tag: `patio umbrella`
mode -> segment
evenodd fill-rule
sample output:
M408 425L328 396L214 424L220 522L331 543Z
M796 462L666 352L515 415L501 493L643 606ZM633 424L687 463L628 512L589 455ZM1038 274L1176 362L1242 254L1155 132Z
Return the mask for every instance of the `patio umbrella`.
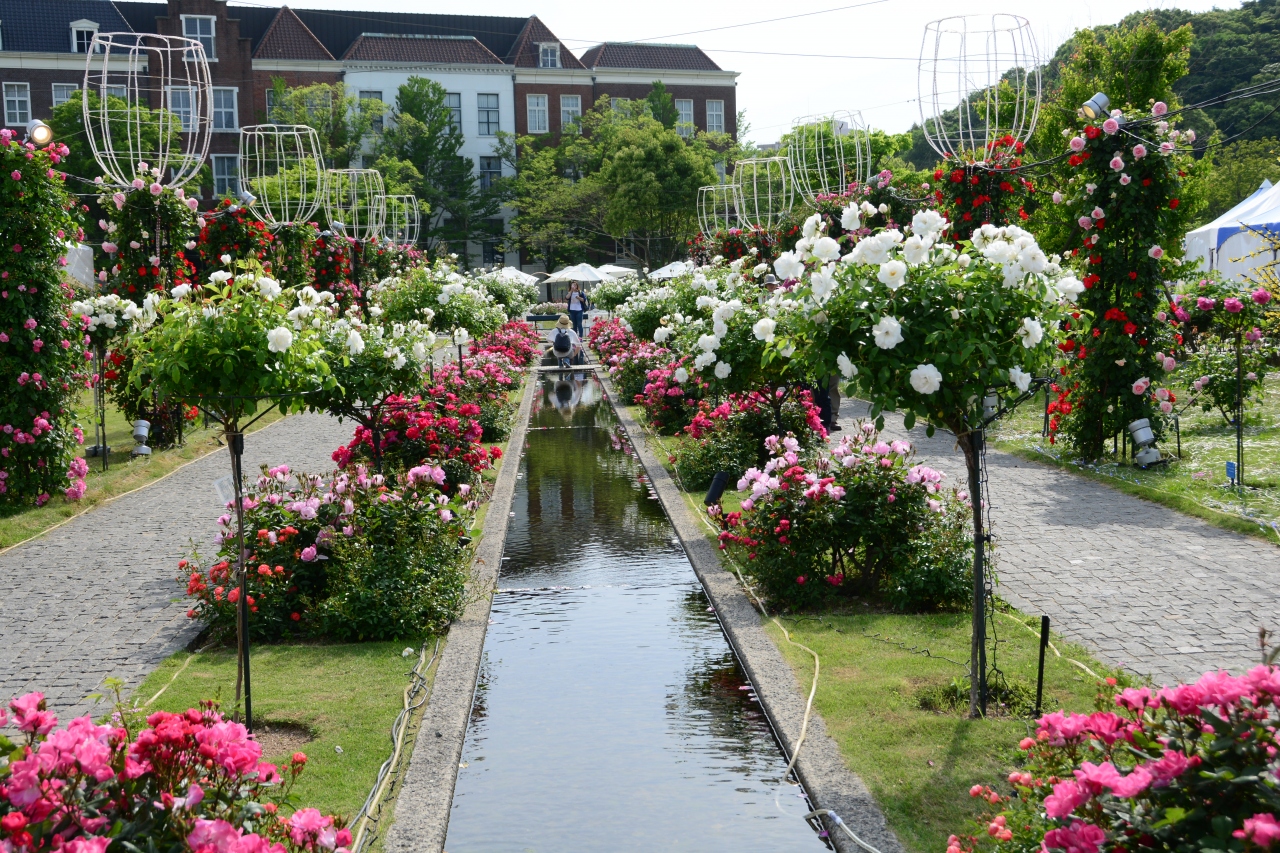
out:
M498 277L506 280L518 282L524 284L533 284L538 283L539 279L535 276L524 272L514 267L508 266L499 271Z
M637 269L611 264L606 264L596 268L598 272L603 273L613 278L622 278L637 275Z
M692 268L692 264L680 261L676 261L648 274L648 278L655 280L666 280L674 278L687 272Z
M549 282L567 282L571 281L584 282L596 282L608 280L611 278L585 262L559 270L545 280Z

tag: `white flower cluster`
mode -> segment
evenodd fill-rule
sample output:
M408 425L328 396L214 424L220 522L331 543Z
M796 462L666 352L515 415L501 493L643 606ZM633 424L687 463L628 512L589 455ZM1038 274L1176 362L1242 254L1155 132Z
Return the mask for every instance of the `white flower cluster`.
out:
M123 326L125 312L128 307L137 308L134 304L115 294L106 294L71 303L70 309L73 316L81 317L85 323L85 330L91 334L101 328L113 330Z

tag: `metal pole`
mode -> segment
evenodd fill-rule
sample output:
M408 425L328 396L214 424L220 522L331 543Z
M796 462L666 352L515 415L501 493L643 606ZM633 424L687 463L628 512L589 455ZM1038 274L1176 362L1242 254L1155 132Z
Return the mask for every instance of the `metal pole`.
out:
M966 455L974 524L974 545L972 623L970 713L972 717L985 716L987 697L985 646L985 619L986 597L984 570L984 552L985 538L982 515L981 456L984 432L980 428L971 431L965 437L969 445L969 451Z
M243 683L243 694L245 702L245 725L247 730L252 731L252 716L248 595L244 540L244 514L242 484L242 458L244 447L244 435L237 430L228 436L228 446L232 455L233 485L238 532L237 545L240 595L237 604L239 643L239 666ZM237 694L241 685L237 682Z
M1237 329L1236 337L1237 383L1236 418L1237 466L1237 483L1241 488L1244 484L1243 461L1243 414L1244 410L1243 391L1242 346L1242 332Z
M1046 651L1049 641L1050 619L1047 615L1043 615L1041 621L1041 627L1039 651L1039 657L1035 712L1037 719L1042 715L1042 705Z

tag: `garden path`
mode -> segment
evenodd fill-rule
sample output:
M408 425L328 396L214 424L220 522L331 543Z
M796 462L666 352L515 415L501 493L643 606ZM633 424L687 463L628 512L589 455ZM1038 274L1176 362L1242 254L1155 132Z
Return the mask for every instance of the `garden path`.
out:
M1258 628L1280 631L1280 549L1264 541L1216 528L1209 523L1059 469L991 449L987 452L992 531L996 541L995 564L999 579L998 595L1028 614L1050 616L1053 630L1090 648L1101 660L1165 683L1193 679L1209 669L1225 668L1238 673L1258 662ZM930 440L921 426L905 432L900 415L886 415L886 435L911 439L922 462L946 473L951 484L966 483L965 463L952 435L941 430ZM868 410L866 404L846 400L839 420L846 431ZM1019 630L1004 619L998 630Z
M196 461L145 488L79 516L63 526L0 555L0 588L5 617L0 622L0 701L35 690L42 691L61 720L94 709L88 695L101 689L104 679L115 676L133 688L166 657L192 640L197 628L187 617L175 563L189 553L193 542L212 555L216 518L224 511L213 482L229 475L229 457L222 449ZM256 476L260 463L291 465L294 470L321 471L332 467L330 452L349 439L355 427L325 415L297 415L246 436L244 468L248 476Z

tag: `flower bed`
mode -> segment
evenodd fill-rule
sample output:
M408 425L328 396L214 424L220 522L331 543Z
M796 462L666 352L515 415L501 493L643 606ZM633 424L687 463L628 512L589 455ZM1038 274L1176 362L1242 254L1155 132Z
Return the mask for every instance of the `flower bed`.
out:
M986 800L990 808L973 834L952 837L947 853L979 850L1096 853L1103 851L1245 851L1267 849L1280 839L1280 786L1276 781L1278 745L1274 723L1280 699L1280 669L1261 665L1241 677L1210 671L1196 682L1157 690L1129 687L1111 696L1102 691L1094 714L1051 713L1039 719L1035 736L1020 741L1026 764L1009 775L1012 797L987 786L975 786L972 795Z
M507 321L501 328L472 341L469 347L470 354L474 356L482 352L501 354L516 367L525 367L541 354L542 339L530 325L521 319Z
M434 383L438 389L443 389L448 398L469 401L479 408L476 418L482 428L481 440L494 441L505 438L509 433L515 406L509 393L519 385L514 375L515 365L500 352L480 351L463 359L461 363L448 362L435 369Z
M61 850L70 853L104 853L108 850L189 850L198 853L281 853L326 849L344 853L353 839L340 820L311 808L292 809L287 795L308 760L300 751L283 770L261 760L262 749L241 724L224 719L212 704L180 714L157 712L141 720L137 712L121 709L108 724L97 725L89 715L75 719L62 729L40 693L29 693L8 703L10 716L0 709L0 730L11 723L21 734L17 743L0 733L0 749L10 760L0 767L0 850L17 851Z
M906 441L883 442L869 423L857 435L846 436L831 452L805 454L797 438L771 436L766 443L771 457L762 468L750 468L738 482L738 490L751 493L742 502L742 512L727 514L720 544L745 558L746 567L776 607L809 608L827 603L840 595L878 595L900 610L922 610L957 607L968 601L972 587L969 544L964 534L969 508L966 493L942 488L943 475L923 465L909 465L912 448Z

